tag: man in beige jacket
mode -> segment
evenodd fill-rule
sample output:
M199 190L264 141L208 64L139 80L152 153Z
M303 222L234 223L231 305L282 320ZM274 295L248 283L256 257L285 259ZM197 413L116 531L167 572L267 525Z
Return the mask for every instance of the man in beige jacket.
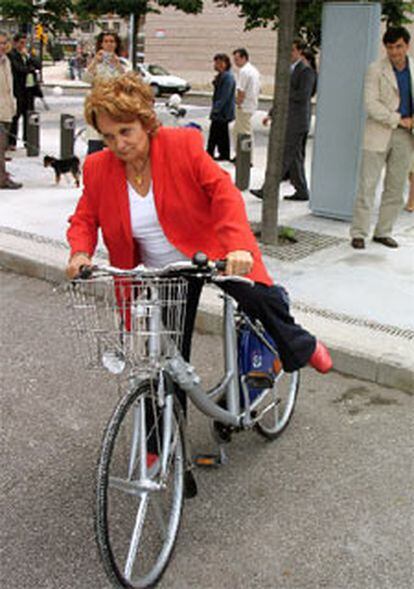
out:
M12 118L16 111L16 104L13 92L13 83L10 63L6 54L8 39L6 33L0 31L0 189L16 189L21 188L22 184L12 181L6 171L5 164L5 154L7 146L7 139L8 131Z
M350 233L352 247L356 249L364 249L369 230L376 189L383 169L385 165L385 177L378 220L374 232L373 241L392 248L398 247L398 243L391 236L394 223L403 206L403 196L405 184L414 152L414 60L408 56L410 37L409 32L402 26L387 29L383 37L383 42L388 56L371 64L366 75L365 86L365 107L367 116L358 192L355 202Z

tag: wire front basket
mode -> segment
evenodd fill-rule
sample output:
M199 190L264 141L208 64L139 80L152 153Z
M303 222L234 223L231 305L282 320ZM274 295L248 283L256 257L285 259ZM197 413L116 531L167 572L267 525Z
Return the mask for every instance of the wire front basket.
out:
M159 366L164 360L173 356L177 349L181 349L185 318L188 282L183 278L173 278L157 277L146 278L100 276L85 280L81 279L73 281L69 289L69 301L73 314L73 325L77 343L88 368L104 367L113 373L120 374L126 367L137 372L147 372Z

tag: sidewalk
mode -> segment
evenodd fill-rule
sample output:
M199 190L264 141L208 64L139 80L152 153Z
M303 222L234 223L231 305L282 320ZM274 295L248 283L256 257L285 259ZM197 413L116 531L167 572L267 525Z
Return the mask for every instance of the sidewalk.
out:
M414 393L414 222L414 216L402 211L395 229L395 236L401 247L395 251L368 241L366 250L358 252L349 248L349 223L312 216L306 203L297 203L280 200L280 223L297 229L298 243L264 251L265 262L275 280L285 285L289 290L296 319L327 344L332 351L335 368L340 372ZM57 153L60 131L49 124L42 128L42 155L38 158L26 158L24 150L18 150L8 168L17 180L24 183L24 188L16 191L1 191L0 208L0 266L52 281L61 280L68 253L64 240L67 221L81 192L64 179L58 187L54 186L52 170L42 167L43 152ZM220 302L214 292L206 289L200 309L197 326L204 331L217 331L220 327ZM255 119L256 134L255 165L251 174L251 187L260 186L263 178L266 158L266 142L258 114ZM244 197L249 218L252 223L260 221L262 204L246 191ZM55 115L57 121L64 105L67 109L67 97L53 97L50 111L47 115L49 123ZM205 109L197 108L191 114L191 119L201 123L205 130L208 126ZM71 97L71 111L81 111L81 99ZM281 196L294 191L288 183L282 183ZM312 144L310 140L307 162L309 178ZM84 156L85 146L80 143L76 147L79 156ZM224 167L234 176L234 167L225 163Z

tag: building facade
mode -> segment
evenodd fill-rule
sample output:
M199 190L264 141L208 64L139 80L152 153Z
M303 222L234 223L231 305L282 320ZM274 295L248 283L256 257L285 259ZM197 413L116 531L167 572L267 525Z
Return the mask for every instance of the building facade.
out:
M161 14L148 14L145 23L145 60L149 63L158 63L175 73L189 80L194 88L210 89L213 76L213 55L221 51L230 55L235 48L244 47L249 51L251 61L259 70L262 76L263 92L270 93L272 89L276 59L277 33L270 28L256 30L247 32L243 30L244 20L238 17L238 10L234 7L221 7L209 0L205 0L203 13L196 15L187 15L172 8L164 9Z

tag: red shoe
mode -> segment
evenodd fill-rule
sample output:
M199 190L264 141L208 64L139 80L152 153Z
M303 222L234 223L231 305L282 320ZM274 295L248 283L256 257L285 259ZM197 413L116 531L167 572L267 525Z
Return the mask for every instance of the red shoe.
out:
M328 350L325 345L321 341L317 341L315 350L312 355L309 361L309 364L318 371L322 373L326 373L330 371L333 365L332 359Z
M157 462L159 458L158 455L150 452L147 452L147 468L149 469Z

